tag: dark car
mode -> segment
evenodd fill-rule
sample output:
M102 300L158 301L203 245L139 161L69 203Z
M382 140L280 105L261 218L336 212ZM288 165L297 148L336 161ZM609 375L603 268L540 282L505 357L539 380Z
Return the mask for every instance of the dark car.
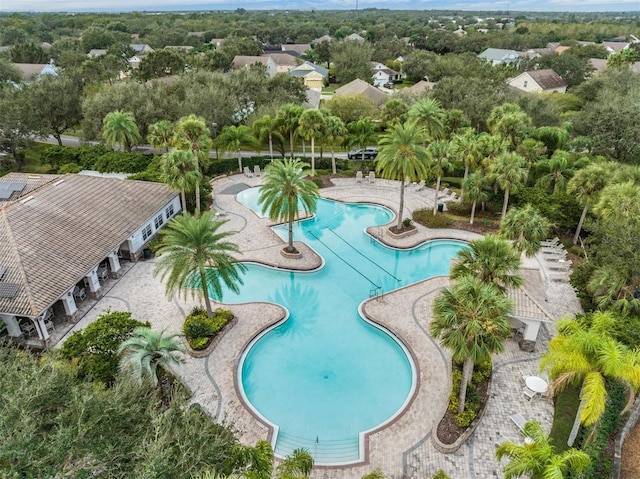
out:
M375 159L378 154L377 148L372 147L368 147L364 149L364 159ZM348 152L348 160L356 160L363 159L363 149L358 149L354 150Z

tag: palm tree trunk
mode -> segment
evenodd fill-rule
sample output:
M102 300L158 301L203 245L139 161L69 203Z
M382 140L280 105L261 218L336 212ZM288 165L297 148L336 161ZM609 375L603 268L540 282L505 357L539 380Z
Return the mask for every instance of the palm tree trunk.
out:
M303 157L307 156L306 155L306 143L304 138L302 138Z
M196 204L195 207L195 211L197 215L200 215L200 180L196 180L195 196L195 200Z
M503 205L502 210L502 217L503 219L506 214L508 205L509 197L509 188L507 188L505 189Z
M241 152L239 148L238 151L238 158L239 172L242 173L243 169L242 165L242 161Z
M315 138L313 135L311 138L311 176L315 176Z
M290 149L291 159L295 158L294 157L294 150L293 131L290 131Z
M332 146L331 152L332 168L332 172L335 176L337 170L336 169L335 153L333 147Z
M405 179L401 180L400 199L399 209L398 216L397 230L400 231L402 226L402 222L404 198L404 191Z
M288 223L288 248L287 248L289 252L293 252L294 251L293 242L293 219L290 219Z
M469 171L469 164L466 160L465 163L465 169L464 173L463 180L461 187L460 202L462 203L464 200L464 184L466 179L467 179Z
M466 391L468 383L472 376L474 365L473 360L469 357L464 361L463 366L462 377L459 396L458 413L464 412L465 407L466 395Z
M181 195L182 207L183 211L186 211L187 206L186 205L186 196L185 191L183 188L181 191Z
M269 147L271 162L275 161L274 160L273 153L273 146L272 135L273 134L269 133Z
M433 214L435 215L437 214L438 196L441 178L440 176L437 176L437 180L435 193L435 197L433 209Z
M199 271L201 282L202 290L203 294L208 317L211 318L213 317L213 313L209 296L208 289L208 284L206 280L206 276L204 268L205 267L201 267Z
M473 224L474 222L474 218L475 214L476 204L477 203L474 199L472 206L471 214L470 219L470 224Z
M587 200L584 207L575 233L573 239L573 243L575 246L578 242L579 236L589 207L589 203Z

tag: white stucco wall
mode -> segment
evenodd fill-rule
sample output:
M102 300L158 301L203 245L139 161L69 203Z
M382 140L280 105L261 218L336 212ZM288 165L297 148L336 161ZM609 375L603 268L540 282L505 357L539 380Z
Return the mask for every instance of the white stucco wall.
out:
M167 221L181 211L180 197L176 196L173 200L169 202L162 208L149 218L129 237L132 249L132 253L137 253L156 233L162 226L166 225ZM157 229L154 223L156 218L162 213L162 224ZM151 234L145 239L143 236L143 232L149 225L151 229ZM166 211L172 204L173 208L173 214L168 217Z

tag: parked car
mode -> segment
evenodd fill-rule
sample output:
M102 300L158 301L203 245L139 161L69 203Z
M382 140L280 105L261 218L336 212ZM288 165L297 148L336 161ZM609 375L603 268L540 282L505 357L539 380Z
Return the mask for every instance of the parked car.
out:
M364 149L364 159L375 159L378 154L377 148L373 147L368 147ZM356 150L352 150L348 152L348 160L356 160L363 159L363 151L361 148Z

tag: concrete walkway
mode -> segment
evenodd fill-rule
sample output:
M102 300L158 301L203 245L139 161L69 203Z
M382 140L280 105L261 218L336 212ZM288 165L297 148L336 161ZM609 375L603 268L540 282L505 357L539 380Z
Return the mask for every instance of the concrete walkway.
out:
M368 464L336 468L316 467L313 478L358 478L379 466L388 478L428 478L439 469L444 469L453 479L502 478L501 467L495 459L495 441L500 435L519 442L524 439L508 417L516 412L528 419L536 419L549 432L553 413L552 401L544 398L528 401L522 396L521 371L537 372L539 356L546 348L550 332L543 328L534 353L521 352L515 341L507 341L504 353L494 356L494 371L490 402L480 425L466 443L454 454L445 455L435 450L430 439L446 407L450 386L450 356L428 334L432 302L440 289L450 283L447 277L436 277L368 301L362 306L366 316L393 331L411 351L419 371L419 382L413 399L402 414L388 426L371 434L367 443ZM239 355L253 337L269 325L282 319L286 311L274 304L254 303L228 306L238 318L238 322L224 337L213 353L204 359L187 358L185 364L175 371L193 392L193 401L200 403L215 420L233 423L245 443L254 444L258 438L268 439L269 430L254 417L238 396L235 378ZM282 240L269 228L271 222L254 214L235 200L235 195L223 191L258 185L262 179L238 175L214 180L214 208L228 221L223 227L238 232L232 239L242 250L242 259L285 268L314 269L322 264L322 258L304 244L297 243L296 247L303 252L303 259L293 260L281 257ZM82 328L99 316L106 309L131 311L134 318L151 322L154 328L180 333L183 318L197 302L192 299L166 298L163 284L153 276L154 260L136 263L110 291L74 328ZM553 319L579 310L579 304L568 284L546 281L541 273L542 262L535 259L527 260L524 272L527 287ZM400 184L378 179L375 184L357 184L354 179L337 179L334 187L320 190L324 197L344 201L375 202L397 210ZM397 242L396 247L410 247L420 242L444 236L468 240L475 238L476 234L454 230L432 230L419 226L418 233ZM411 211L431 205L432 195L419 191L406 191L407 216ZM385 242L394 242L392 238L384 237Z

